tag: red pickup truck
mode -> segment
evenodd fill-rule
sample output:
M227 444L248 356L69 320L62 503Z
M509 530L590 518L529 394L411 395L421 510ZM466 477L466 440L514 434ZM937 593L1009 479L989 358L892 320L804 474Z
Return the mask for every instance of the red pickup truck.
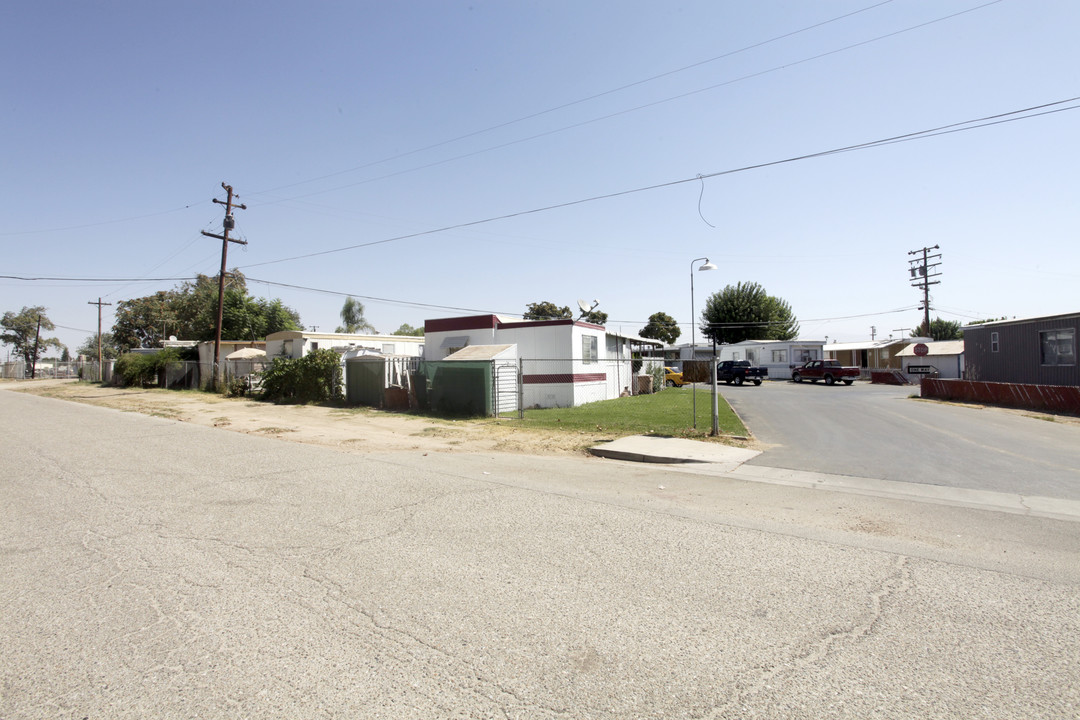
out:
M792 380L797 383L801 383L805 379L815 383L820 379L824 380L826 385L833 385L838 379L846 385L850 385L861 375L860 368L843 366L837 360L812 360L792 370Z

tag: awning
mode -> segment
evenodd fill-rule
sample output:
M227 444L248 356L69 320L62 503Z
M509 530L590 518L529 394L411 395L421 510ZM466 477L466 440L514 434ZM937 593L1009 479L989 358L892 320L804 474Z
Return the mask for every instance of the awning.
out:
M252 359L257 358L265 358L266 354L265 350L254 348L243 348L233 352L226 356L226 360Z
M469 336L454 336L452 337L448 337L444 339L440 346L442 348L462 348L468 345Z

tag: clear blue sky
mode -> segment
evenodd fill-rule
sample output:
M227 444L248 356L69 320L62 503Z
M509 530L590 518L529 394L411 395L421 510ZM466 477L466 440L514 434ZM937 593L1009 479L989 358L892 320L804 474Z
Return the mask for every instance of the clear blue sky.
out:
M952 320L1051 314L1080 310L1077 180L1079 110L734 173L719 173L982 118L1080 96L1080 4L1073 0L853 1L438 2L38 2L7 4L0 29L2 163L0 209L4 276L80 278L72 281L0 280L0 311L42 304L72 351L96 329L96 298L114 303L176 286L178 281L126 281L217 273L221 245L199 231L221 232L221 181L231 184L249 209L237 212L238 234L250 244L230 247L229 265L246 272L253 295L282 298L310 326L333 331L344 296L265 284L259 280L356 295L379 332L476 311L521 314L529 302L598 300L612 327L636 333L657 310L677 318L689 338L691 259L708 255L720 270L695 274L696 310L728 283L757 282L792 305L806 339L854 341L886 336L919 323L920 293L908 283L908 251L939 244L942 276L932 290L933 315ZM537 212L530 211L651 186L662 187ZM282 262L278 260L381 241L388 242Z

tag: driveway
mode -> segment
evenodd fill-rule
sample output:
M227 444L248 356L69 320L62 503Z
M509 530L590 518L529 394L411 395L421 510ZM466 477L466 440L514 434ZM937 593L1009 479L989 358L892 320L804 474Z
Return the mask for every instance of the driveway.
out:
M1080 500L1080 421L1001 409L918 400L918 387L879 386L860 381L849 387L775 381L759 386L721 386L721 392L764 447L764 452L748 464L859 477Z

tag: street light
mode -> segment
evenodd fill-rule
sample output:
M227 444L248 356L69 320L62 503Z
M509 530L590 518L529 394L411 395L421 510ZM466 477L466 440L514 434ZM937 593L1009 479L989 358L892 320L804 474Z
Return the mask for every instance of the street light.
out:
M717 270L717 266L711 263L707 257L701 257L691 261L690 283L691 285L691 317L692 321L691 330L691 361L696 361L696 343L695 334L696 318L694 312L694 263L703 260L706 262L697 268L698 271ZM693 385L693 428L696 429L696 381Z

